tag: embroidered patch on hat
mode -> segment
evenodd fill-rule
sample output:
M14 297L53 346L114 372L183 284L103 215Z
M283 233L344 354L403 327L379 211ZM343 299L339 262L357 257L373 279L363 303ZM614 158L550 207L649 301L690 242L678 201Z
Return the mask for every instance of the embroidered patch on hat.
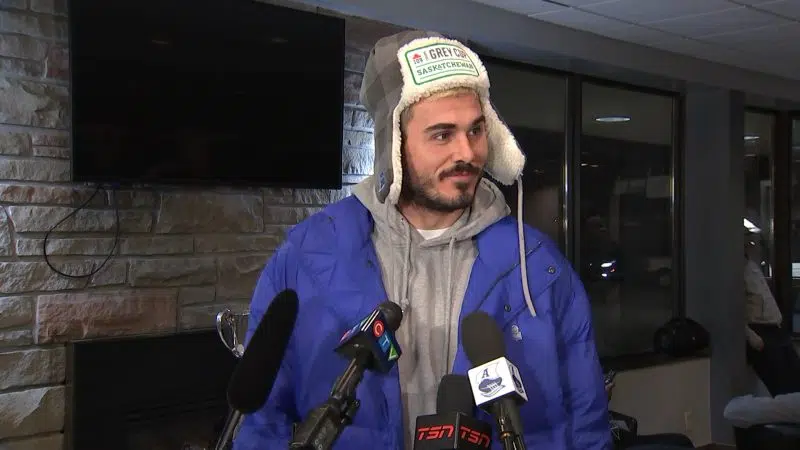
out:
M465 51L457 45L446 43L434 43L416 47L412 47L405 52L404 59L415 85L420 85L448 77L458 75L479 77L480 73L475 63Z

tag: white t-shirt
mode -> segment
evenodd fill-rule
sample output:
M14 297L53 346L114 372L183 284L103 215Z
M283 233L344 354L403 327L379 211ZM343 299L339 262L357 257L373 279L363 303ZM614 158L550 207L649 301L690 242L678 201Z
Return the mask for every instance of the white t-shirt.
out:
M423 238L427 240L439 237L449 230L450 227L440 229L428 230L416 229L421 234Z

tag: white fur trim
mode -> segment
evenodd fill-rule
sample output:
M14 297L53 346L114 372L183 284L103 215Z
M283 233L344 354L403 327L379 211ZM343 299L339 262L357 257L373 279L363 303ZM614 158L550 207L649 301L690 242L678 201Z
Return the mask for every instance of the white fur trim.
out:
M392 180L387 197L388 204L395 205L398 203L402 185L402 166L401 149L402 145L400 121L400 115L403 110L399 106L403 104L402 100L394 110L392 116L392 138L391 153L392 169L393 175Z
M489 101L489 91L490 83L486 69L477 55L458 41L435 37L417 39L401 47L397 54L402 73L403 83L400 100L392 113L392 140L391 153L393 180L387 198L390 204L397 204L402 184L400 115L407 108L432 94L456 87L466 87L475 89L480 98L486 120L489 145L489 156L485 170L500 183L511 186L522 173L525 158L510 130L501 120ZM420 67L430 69L423 72Z

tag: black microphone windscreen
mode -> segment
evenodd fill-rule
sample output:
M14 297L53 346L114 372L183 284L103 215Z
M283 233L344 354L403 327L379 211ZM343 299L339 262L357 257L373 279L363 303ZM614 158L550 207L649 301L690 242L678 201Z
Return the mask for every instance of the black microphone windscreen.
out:
M504 357L506 353L505 344L501 330L492 317L481 311L476 311L468 315L463 319L461 330L463 347L466 354L473 366L478 366L498 358Z
M402 309L395 303L387 301L380 304L379 307L380 311L383 313L386 323L386 327L393 332L397 331L402 321L403 315Z
M462 413L469 416L473 415L475 406L469 381L467 377L463 375L449 374L442 377L437 392L437 414L445 414L455 412Z
M227 395L231 407L245 414L255 412L263 406L273 387L293 331L298 311L298 296L294 290L283 290L273 299L253 334L229 381Z

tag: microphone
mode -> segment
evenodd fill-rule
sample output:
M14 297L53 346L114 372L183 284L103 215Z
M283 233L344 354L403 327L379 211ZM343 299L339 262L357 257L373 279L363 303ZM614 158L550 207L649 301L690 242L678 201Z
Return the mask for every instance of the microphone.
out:
M214 448L218 450L226 449L232 442L244 415L255 412L265 404L275 382L297 318L299 300L295 290L284 290L275 296L253 334L229 381L227 392L227 397L231 409L222 432L219 437Z
M462 323L462 344L468 358L474 367L467 372L474 400L477 405L491 414L496 421L500 440L505 449L525 450L523 427L519 413L519 405L527 401L527 396L518 368L505 357L505 345L501 331L495 322L488 314L479 311L472 313L465 317Z
M330 450L345 427L351 424L360 404L359 400L355 397L355 392L366 370L386 373L394 366L402 353L394 335L402 320L403 315L399 306L388 301L381 304L372 312L352 328L345 332L335 350L339 355L351 361L342 375L336 380L328 400L310 412L306 420L295 427L289 449L312 450Z
M466 376L450 374L441 379L437 394L437 414L417 417L413 450L449 450L453 449L472 450L481 450L491 448L491 435L492 431L490 425L473 417L475 405L472 398L470 382Z

